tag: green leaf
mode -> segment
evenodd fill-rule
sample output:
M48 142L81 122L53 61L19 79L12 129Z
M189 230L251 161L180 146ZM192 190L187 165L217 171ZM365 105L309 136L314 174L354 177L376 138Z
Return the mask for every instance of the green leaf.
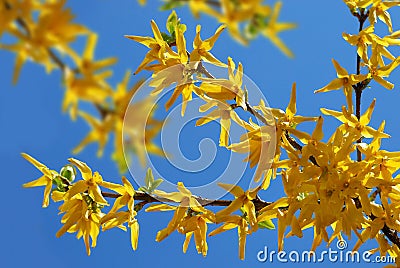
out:
M156 180L155 180L152 185L152 188L156 189L163 181L164 180L160 178Z
M154 182L153 173L152 175L152 171L149 167L146 173L145 182L146 187L149 188L150 188L153 182Z
M147 187L143 186L142 186L138 188L138 191L143 191L141 192L149 193L149 191Z
M169 44L174 43L175 43L176 40L175 35L176 34L171 35L171 36L166 33L162 32L161 34L164 41Z
M266 220L258 223L259 228L263 229L267 229L274 230L275 228L275 226L273 222L271 221L273 220Z
M178 17L175 11L173 10L169 16L166 23L166 28L171 35L175 32L175 28L179 23Z

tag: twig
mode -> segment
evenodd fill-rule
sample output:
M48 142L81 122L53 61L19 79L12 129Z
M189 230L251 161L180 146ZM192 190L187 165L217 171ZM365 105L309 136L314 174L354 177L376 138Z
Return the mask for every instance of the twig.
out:
M141 201L143 206L150 203L177 203L169 199L160 197L159 197L140 191L136 191L134 197L135 201ZM197 196L194 196L197 201L203 206L221 206L225 207L229 206L232 202L232 200L217 200L209 199ZM257 212L258 211L267 206L272 204L272 202L268 202L258 198L251 201L254 203ZM109 198L117 198L121 196L120 194L116 193L102 192L102 196Z

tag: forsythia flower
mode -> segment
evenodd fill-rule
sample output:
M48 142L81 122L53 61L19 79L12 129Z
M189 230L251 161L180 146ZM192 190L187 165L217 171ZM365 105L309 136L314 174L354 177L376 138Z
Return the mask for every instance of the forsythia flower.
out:
M394 85L391 83L383 79L383 77L388 77L394 69L398 67L400 63L400 57L397 58L389 64L385 66L378 67L378 63L375 57L374 57L366 64L369 70L369 77L373 79L378 83L387 89L393 89Z
M160 31L157 25L153 19L151 25L154 37L147 37L127 35L124 37L135 41L142 44L151 49L146 55L144 59L135 72L136 74L143 70L147 70L149 68L149 64L155 61L159 61L163 63L169 57L176 54L170 47L170 45L164 40Z
M214 214L210 211L202 207L202 205L193 197L191 192L186 188L182 182L178 182L177 188L179 192L167 193L159 190L155 190L154 194L159 197L164 198L173 202L179 203L179 207L173 208L175 211L173 217L166 228L158 232L156 237L156 241L160 242L168 236L175 230L179 228L179 225L186 215L188 208L196 213L200 213L211 221L215 222ZM163 205L156 205L154 208L150 207L145 211L153 211L171 209L171 206Z
M376 42L379 42L379 37L375 34L374 33L374 25L370 25L370 26L364 29L357 34L356 35L346 34L348 33L343 33L343 38L350 44L354 46L357 46L357 53L361 58L364 62L368 62L368 45L370 45Z
M71 23L74 17L71 13L70 9L65 9L64 7L66 0L54 2L40 3L25 1L22 4L16 1L12 1L8 4L12 12L17 12L14 18L24 18L26 34L22 33L15 25L8 29L11 34L18 38L20 42L10 45L2 45L2 48L15 51L17 56L16 61L13 82L16 83L21 69L26 60L31 59L36 62L45 66L47 72L53 71L55 65L50 54L53 48L63 53L72 51L69 47L72 42L80 35L87 34L88 30L82 25ZM33 12L34 8L38 10L37 22L33 20L29 12ZM21 5L27 5L22 8Z
M75 52L71 51L71 56L75 62L80 73L84 76L91 76L97 73L103 69L109 68L117 62L117 58L113 57L108 58L97 61L94 61L94 55L98 37L95 33L88 34L86 46L82 55L82 56L76 54ZM111 70L102 71L108 74L104 76L111 76L112 72Z
M242 217L238 215L229 215L231 216L226 216L220 219L224 222L222 226L221 226L209 233L209 236L213 236L215 235L234 228L237 228L238 232L239 252L239 258L244 261L245 254L245 250L246 240L248 232L248 224L246 220Z
M249 131L245 134L243 134L239 143L235 143L226 147L234 152L241 153L249 153L246 159L250 164L251 169L257 165L257 168L254 177L255 182L259 181L261 177L268 180L269 178L268 170L269 170L272 160L275 143L275 136L273 135L275 130L275 126L259 126L251 122L245 126Z
M166 102L165 107L168 110L176 100L180 94L182 97L182 102L181 115L183 116L185 112L187 104L192 98L192 92L196 92L199 94L198 88L194 83L192 78L193 70L195 70L198 63L188 63L189 58L186 49L186 41L184 35L184 31L180 27L176 27L175 32L176 43L178 55L178 58L170 63L174 67L165 69L158 72L153 75L153 78L149 85L155 88L152 94L157 94L163 89L171 85L172 84L176 83L176 87L169 100Z
M290 57L294 57L293 53L290 50L283 42L278 36L280 32L292 29L296 27L297 26L293 23L278 23L277 20L282 6L282 2L278 1L275 5L272 12L271 17L267 25L263 31L262 32L263 35L270 39L272 43L280 49L286 56Z
M66 89L64 98L62 108L64 112L70 109L70 115L73 120L75 120L77 116L78 112L78 105L80 100L84 100L96 104L102 104L112 93L111 87L104 80L111 76L111 73L106 71L101 73L89 76L79 77L75 74L69 69L64 70L64 78L66 86Z
M218 107L207 115L201 118L196 121L196 126L200 126L210 122L219 118L220 118L220 126L221 124L220 132L219 145L224 147L228 146L229 136L229 132L231 124L231 119L239 125L244 126L243 122L230 105L226 104L226 103L204 98L204 99L208 101L206 104L202 105L199 109L200 112L205 112L214 107Z
M217 184L235 196L235 200L232 201L231 204L224 209L216 213L216 218L217 222L222 222L224 217L232 214L236 211L242 208L246 216L251 227L251 231L254 232L258 229L258 225L254 203L252 202L257 196L257 194L261 187L252 190L244 191L238 186L222 183Z
M343 123L343 125L339 127L340 130L355 134L355 136L359 138L363 137L368 138L379 137L386 138L391 137L385 133L379 132L368 125L371 119L372 114L376 102L375 98L371 104L363 115L362 114L359 121L356 116L352 114L343 106L342 108L342 112L321 108L321 112L326 115L330 115L334 117ZM346 128L350 127L350 129Z
M47 167L29 155L24 153L20 154L28 161L36 167L37 169L43 173L43 176L36 180L23 184L24 185L22 186L27 188L32 187L45 186L43 202L42 203L42 207L47 207L49 204L49 196L51 192L53 183L53 179L58 176L59 176L59 173L53 170L51 170Z
M227 101L233 99L235 99L237 105L241 107L245 110L248 110L245 101L245 94L242 88L243 82L243 64L239 63L235 73L236 66L234 62L231 57L228 57L228 79L209 78L201 77L197 78L203 83L200 86L200 91L204 93L211 98L222 101Z
M313 93L326 92L333 90L336 90L342 88L346 97L347 105L350 112L352 113L353 109L353 105L352 98L353 88L352 86L358 83L367 79L367 75L355 75L353 74L349 75L346 69L345 69L341 66L333 59L332 60L332 61L336 70L338 78L329 83L328 85L322 88L315 91Z
M59 207L60 213L65 213L61 221L64 224L61 229L57 232L56 237L60 237L67 232L77 232L77 238L83 237L84 242L86 247L86 251L89 256L91 254L89 240L92 239L91 247L96 247L97 242L97 238L99 234L100 230L100 220L104 215L96 205L90 202L88 202L86 198L80 194L79 194L67 200Z
M185 216L179 224L177 231L185 235L185 240L183 246L183 252L186 253L189 244L192 236L194 235L195 242L198 253L204 255L202 256L207 256L208 247L206 239L207 235L207 223L211 223L211 222L207 215L201 214L203 215L197 215L193 216L189 215Z
M391 20L389 12L387 10L392 7L396 6L400 6L400 2L396 1L372 0L373 4L371 8L369 10L369 20L371 25L376 23L378 18L385 23L388 27L389 32L392 33L393 29Z
M135 217L137 213L134 209L134 199L135 191L131 183L124 177L122 177L123 186L117 185L119 184L105 183L108 185L102 185L122 195L116 199L112 208L107 215L106 215L101 219L101 223L104 231L112 228L117 227L124 229L123 223L127 222L129 227L131 231L131 245L134 251L137 249L139 232L139 224ZM128 211L122 211L116 212L120 209L125 206L127 207Z
M97 172L92 173L92 170L84 163L74 158L70 158L67 160L77 167L82 174L83 180L77 182L72 185L67 192L64 197L65 201L71 199L80 193L83 193L87 191L88 195L91 199L98 204L103 205L108 205L107 201L103 197L100 190L99 185L103 185L103 180L101 175Z
M92 129L87 135L81 142L80 144L76 146L73 150L73 154L77 154L86 146L90 143L95 142L99 142L99 148L97 154L98 158L102 156L104 148L107 142L110 131L112 131L113 125L115 121L113 117L108 116L102 121L99 120L84 112L78 112L78 115L84 119L88 123Z
M221 26L218 28L213 36L203 41L200 36L201 25L197 25L196 30L196 36L193 42L193 50L190 54L190 61L198 61L203 60L219 66L226 66L226 65L222 63L217 59L209 52L213 47L215 43L224 29L227 27L225 26Z

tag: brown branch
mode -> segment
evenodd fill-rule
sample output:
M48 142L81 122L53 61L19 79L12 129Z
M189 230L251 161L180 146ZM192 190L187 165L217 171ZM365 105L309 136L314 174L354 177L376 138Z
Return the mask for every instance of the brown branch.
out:
M134 197L135 201L140 201L142 207L147 204L152 203L178 203L166 198L159 197L140 191L136 191ZM194 196L197 201L203 206L220 206L225 207L229 206L232 202L232 200L214 200L196 196ZM272 202L268 202L258 198L251 201L255 206L256 212L267 206L272 204ZM116 193L102 192L102 196L109 198L117 198L121 196L120 194Z
M361 82L356 84L354 88L356 97L356 116L360 121L361 111L361 99L363 90L366 86L365 83ZM365 12L363 9L356 17L358 18L359 26L359 31L360 33L363 29L364 24L368 17L369 13L369 11ZM358 76L361 72L361 57L360 57L357 52L356 63L356 73ZM361 161L362 160L362 156L361 152L358 147L357 150L357 161ZM357 140L357 144L362 142L362 137L360 137L360 138L361 139Z

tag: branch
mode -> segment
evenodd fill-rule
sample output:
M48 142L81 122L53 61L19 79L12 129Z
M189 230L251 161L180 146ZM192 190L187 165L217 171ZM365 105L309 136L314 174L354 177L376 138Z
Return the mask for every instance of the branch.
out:
M367 85L366 84L362 82L358 83L354 86L354 87L356 98L356 116L360 121L361 111L361 100L363 88L364 90ZM365 12L363 9L361 12L356 15L354 15L358 18L359 24L359 31L360 33L363 29L364 24L368 17L369 13L369 11ZM361 72L361 57L360 57L357 52L356 65L357 65L356 69L356 73L358 76ZM357 161L361 161L362 160L362 156L361 152L358 147L357 150ZM357 143L361 143L362 141L362 136L357 142Z
M135 201L140 201L144 202L143 205L151 203L178 203L174 201L166 198L159 197L140 191L136 191L134 197ZM194 196L197 201L203 206L220 206L225 207L229 206L232 202L232 200L214 200L201 197L197 196ZM258 198L251 201L255 206L256 212L267 206L272 204L274 202L268 202ZM109 198L117 198L121 196L120 194L116 193L102 192L102 196Z

